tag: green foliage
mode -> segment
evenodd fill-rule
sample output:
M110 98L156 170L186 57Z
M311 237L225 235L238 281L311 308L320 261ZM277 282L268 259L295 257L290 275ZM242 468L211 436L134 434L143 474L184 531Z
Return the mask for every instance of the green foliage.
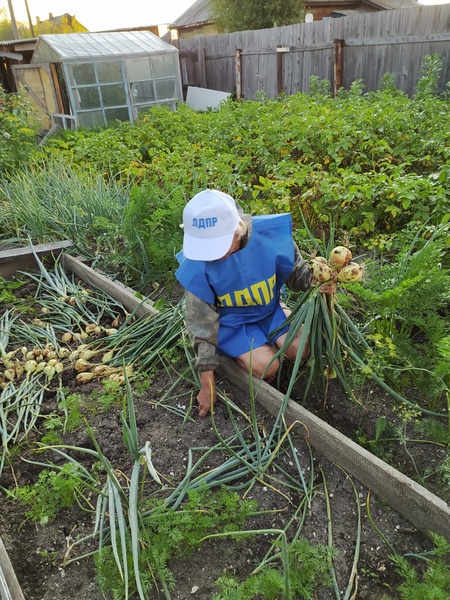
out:
M448 491L443 493L447 496L443 499L449 502L450 500L450 457L449 455L441 465L439 469L439 477L444 489ZM450 444L450 441L447 442Z
M202 489L188 493L188 499L178 511L160 505L159 511L152 510L151 515L143 518L141 532L140 572L147 575L148 589L152 587L151 575L148 565L152 565L154 573L162 574L169 587L174 587L175 583L167 562L172 558L187 558L201 546L202 538L212 533L234 531L239 529L256 509L255 501L243 500L235 493L224 490L214 493ZM114 598L124 598L125 591L115 561L111 547L104 547L96 558L97 578L101 589L105 592L114 590ZM129 572L133 572L130 549L129 554Z
M62 509L72 506L76 499L77 493L84 489L80 475L81 472L80 467L72 463L66 463L58 471L48 470L44 470L39 473L37 481L32 485L28 485L21 488L17 488L14 492L14 496L28 507L26 514L27 517L42 524L46 524L53 521Z
M260 29L283 26L303 21L304 4L303 0L212 0L211 7L211 16L222 30L228 32Z
M129 193L127 182L117 182L113 179L105 180L92 171L51 160L43 169L41 165L35 165L21 172L4 178L0 183L0 195L5 201L0 204L0 217L3 235L28 241L29 235L35 243L52 242L63 239L71 239L78 251L91 259L95 267L98 263L105 268L116 272L124 268L124 261L129 260L133 265L133 258L128 256L122 225L124 211ZM133 274L131 265L129 271Z
M59 161L63 158L69 164L72 160L87 170L101 166L99 170L107 179L111 173L116 174L123 170L125 166L135 167L141 165L142 155L140 147L142 143L142 136L133 135L135 128L128 122L121 122L109 127L93 131L92 130L62 131L59 137L55 137L48 140L43 150L45 154Z
M106 380L102 380L102 392L94 391L90 397L100 408L102 412L108 411L113 406L119 406L122 404L124 395L123 386L118 382L105 379Z
M429 55L424 57L420 69L418 82L415 91L415 100L423 100L430 97L436 96L438 93L438 82L440 73L442 69L442 61L439 55Z
M15 292L23 286L23 282L15 280L8 281L1 277L0 278L0 305L4 306L6 304L17 304L22 301L22 298L19 302Z
M180 225L185 202L181 188L175 189L171 192L165 193L153 184L147 182L132 188L124 216L123 229L128 241L129 247L134 257L141 260L134 266L144 273L147 280L156 281L166 278L176 265L175 254L182 246L182 232Z
M58 404L59 413L51 413L45 416L44 423L45 432L41 440L43 444L49 445L61 443L61 436L67 432L75 431L85 424L84 418L82 412L82 408L86 403L86 399L84 395L80 393L74 393L63 397Z
M326 546L319 544L311 544L303 537L291 544L288 549L291 580L291 598L301 598L305 600L312 600L316 597L315 592L320 586L331 586L331 579L328 568L330 559L335 555L335 551ZM215 584L221 587L220 593L213 595L213 600L254 600L258 598L265 600L276 600L283 597L285 591L284 578L281 572L266 565L261 571L250 576L242 582L231 576L222 576Z
M0 172L4 173L22 167L27 164L32 151L37 147L37 132L39 128L39 121L28 99L20 93L7 94L0 85Z
M66 13L56 19L51 18L41 21L33 27L35 36L46 34L58 34L82 32L87 32L88 30L72 16Z
M14 35L11 20L10 20L5 8L0 7L0 41L7 41L14 40L16 36ZM28 35L28 30L25 24L20 22L16 22L16 24L20 39L24 39L32 36Z
M450 108L448 102L429 94L423 99L410 98L395 88L393 77L386 74L380 91L365 94L360 80L334 98L329 95L329 83L312 77L309 94L298 94L277 100L226 102L219 111L201 113L182 105L173 113L166 107L156 107L144 114L136 125L125 123L99 131L63 132L60 137L49 140L41 152L46 160L49 155L70 159L75 164L94 169L105 176L151 186L149 205L155 201L171 203L181 188L186 199L205 186L220 188L235 196L246 210L261 214L290 210L296 226L301 226L302 213L310 226L319 229L333 216L337 230L348 231L356 242L398 248L397 233L425 222L436 226L450 220L450 159L449 154ZM147 218L144 199L135 201L145 208L135 210ZM141 246L139 240L134 240L133 248Z
M354 293L358 297L368 325L369 332L375 345L374 359L379 362L383 358L382 350L385 349L385 364L397 364L398 371L410 378L410 383L420 384L422 391L430 397L436 391L430 383L430 375L442 392L442 377L447 377L447 358L438 352L438 348L445 346L443 341L448 335L449 326L446 316L450 300L450 275L443 263L446 243L442 236L428 241L418 239L393 259L383 263L372 261L366 263L367 277L364 285L355 288Z
M436 549L426 554L417 556L426 560L426 568L422 574L414 568L406 558L399 555L395 555L391 557L396 571L405 581L398 587L399 597L402 600L447 600L450 590L450 563L447 561L450 556L450 544L442 537L432 534Z
M311 76L309 83L309 96L317 98L325 98L330 96L331 92L331 82L328 80L322 80L318 78L320 77L315 76Z

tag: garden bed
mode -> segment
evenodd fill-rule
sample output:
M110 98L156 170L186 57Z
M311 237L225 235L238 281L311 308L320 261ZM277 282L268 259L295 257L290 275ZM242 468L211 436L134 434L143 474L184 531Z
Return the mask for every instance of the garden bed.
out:
M295 451L288 448L280 458L284 471L274 485L270 468L266 478L256 482L247 494L266 514L250 517L244 528L250 530L279 530L293 519L288 535L293 536L302 520L301 537L315 544L332 544L339 554L333 560L337 587L344 593L357 590L357 598L381 598L383 594L395 590L400 582L390 558L393 549L399 553L428 551L432 545L429 539L397 512L389 507L381 496L369 498L369 490L355 479L352 473L324 457L316 443L312 458L308 437L313 444L314 432L301 425L292 435ZM58 513L55 520L45 525L30 521L25 515L26 509L18 502L3 500L4 509L0 518L0 531L26 598L30 600L61 599L93 600L103 597L98 587L91 558L70 562L82 548L72 547L73 541L92 530L94 516L72 506ZM217 431L225 439L235 431L225 400L219 401L214 418L214 428L210 418L198 419L189 409L195 389L189 381L179 382L171 397L161 400L175 380L175 371L169 363L165 369L157 368L131 381L140 444L151 441L154 465L166 487L176 486L185 476L190 448L208 448L218 445ZM266 532L240 539L218 538L205 540L199 549L188 557L182 552L168 562L176 583L171 598L193 597L210 600L218 590L215 581L225 573L243 580L263 560L270 547L271 535ZM79 408L94 432L96 441L115 469L129 477L133 461L124 445L121 419L123 391L109 397L102 382L96 380L82 386L76 384L75 373L65 369L63 380L67 394L81 394L78 400ZM233 401L242 413L232 409L238 427L248 434L249 394L245 386L235 387L232 382L234 375L229 373L220 385L225 397ZM12 470L4 470L0 480L4 489L35 483L40 467L23 461L20 453L11 459ZM37 441L45 430L44 424L58 413L58 386L53 384L47 386L38 430L31 435L29 442ZM289 477L297 477L296 462L300 465L310 492L307 511L295 515L303 498L289 486ZM92 447L92 440L85 427L64 434L63 443L75 447ZM275 418L257 403L255 409L260 431L271 431ZM200 469L209 470L223 462L227 449L221 446ZM337 588L318 586L317 598L336 598ZM342 403L338 391L328 399L330 408ZM31 284L17 293L28 295L35 291ZM80 454L78 458L89 468L93 462ZM374 529L374 525L381 531L390 548ZM371 508L370 520L365 508L366 500ZM153 590L153 597L164 596L162 591Z

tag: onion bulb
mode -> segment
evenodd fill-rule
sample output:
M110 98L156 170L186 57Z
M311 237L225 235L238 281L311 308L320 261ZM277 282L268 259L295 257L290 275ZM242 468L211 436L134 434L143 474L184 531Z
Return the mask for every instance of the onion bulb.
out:
M79 384L84 384L90 382L94 377L94 373L90 372L80 372L76 377L76 382Z
M345 283L356 282L361 280L363 276L363 269L358 263L354 262L350 262L350 263L340 270L338 274L338 281Z
M92 366L93 365L86 360L81 358L75 361L74 367L75 371L79 372L84 372L89 370Z
M323 262L322 257L317 257L308 261L308 266L314 277L318 282L322 283L328 281L332 278L332 272L330 268L327 264Z
M346 264L350 262L352 258L352 254L350 250L343 246L336 246L330 253L329 260L329 264L332 270L339 270L343 268Z

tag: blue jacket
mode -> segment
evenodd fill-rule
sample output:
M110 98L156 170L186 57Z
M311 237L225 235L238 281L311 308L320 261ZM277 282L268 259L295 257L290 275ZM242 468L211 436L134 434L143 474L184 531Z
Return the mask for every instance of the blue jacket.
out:
M252 234L247 245L239 251L222 260L210 261L193 261L185 258L181 251L177 256L180 266L174 274L183 287L202 300L218 307L221 323L230 327L245 323L256 322L272 314L279 303L280 290L293 270L294 264L294 245L292 237L292 227L291 214L287 214L252 217Z

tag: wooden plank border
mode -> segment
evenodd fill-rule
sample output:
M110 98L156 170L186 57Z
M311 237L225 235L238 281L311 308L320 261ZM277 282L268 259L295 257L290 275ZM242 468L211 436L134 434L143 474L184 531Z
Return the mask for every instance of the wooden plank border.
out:
M40 257L49 256L57 256L65 249L69 248L74 244L69 240L64 240L59 242L36 245L10 249L0 251L0 276L6 279L10 277L19 270L26 270L37 266L35 254Z
M8 555L2 540L0 536L0 598L3 600L25 600L24 596L21 589Z
M135 291L120 282L111 280L111 279L99 273L85 264L79 259L70 255L64 254L62 257L62 263L65 269L69 270L80 279L92 285L101 289L117 300L130 312L135 311L136 316L141 316L159 313L153 306L153 302L150 300L138 295Z
M429 537L433 531L450 541L450 508L444 501L363 448L358 445L296 402L289 399L285 413L285 418L288 425L295 423L304 428L309 442L313 448L331 462L337 464L370 490L380 499L386 501L390 506L407 519L420 531ZM277 415L284 400L283 394L259 379L253 378L253 386L257 402L273 415ZM237 366L235 362L225 357L221 357L221 362L218 372L227 378L244 392L249 390L249 374Z

